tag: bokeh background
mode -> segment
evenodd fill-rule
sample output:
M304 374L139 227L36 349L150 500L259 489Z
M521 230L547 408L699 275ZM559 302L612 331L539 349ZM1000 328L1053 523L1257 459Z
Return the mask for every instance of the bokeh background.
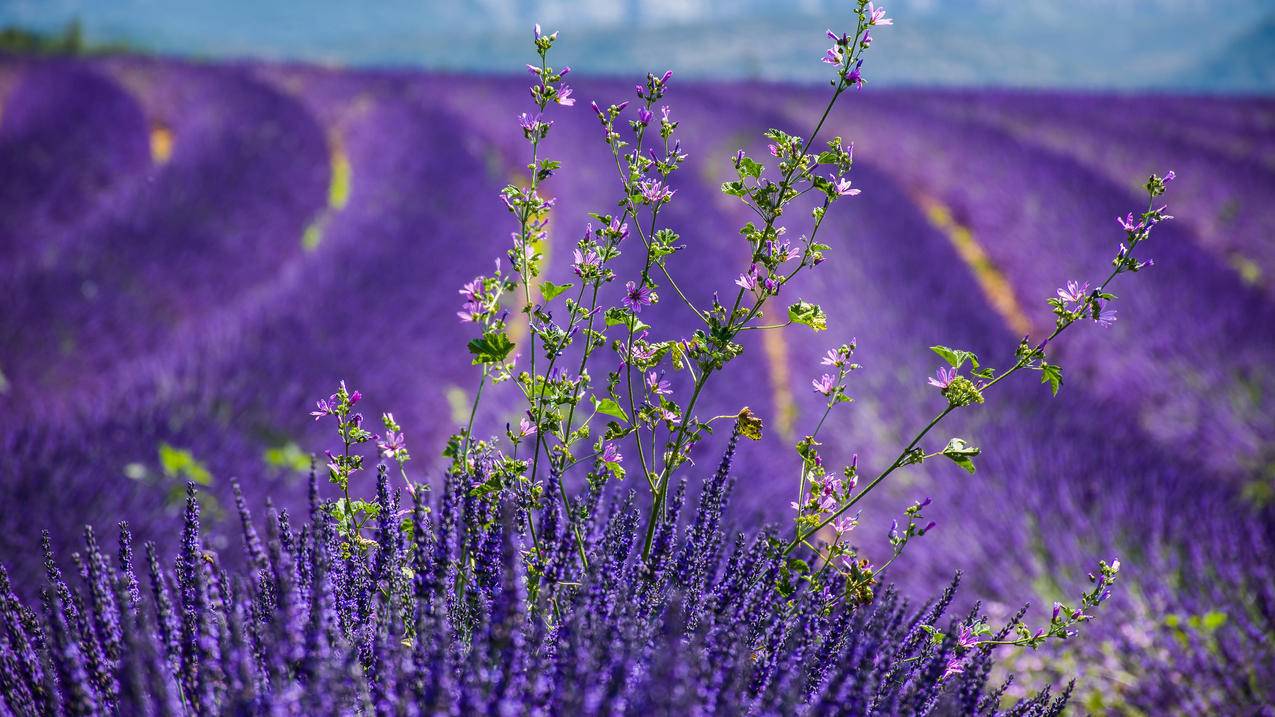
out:
M763 156L766 127L808 133L823 105L823 30L850 24L847 2L641 2L309 3L8 0L0 8L0 312L0 556L29 593L39 589L39 529L68 545L86 521L106 529L126 517L143 538L172 543L184 481L200 482L222 547L234 547L228 481L238 477L251 502L301 503L310 456L334 439L305 413L342 378L367 394L366 414L392 409L406 429L416 477L436 479L442 440L459 425L478 378L465 359L455 290L503 252L512 228L496 194L528 161L513 116L530 108L520 67L531 57L530 24L563 31L555 62L572 66L578 107L556 109L548 151L566 167L547 187L559 201L547 250L550 279L561 281L588 214L615 205L615 178L587 101L621 101L645 71L675 71L669 102L690 159L666 217L690 247L673 270L699 302L732 283L745 253L734 231L749 215L717 190L737 146ZM794 290L830 311L829 332L760 332L707 399L708 416L749 404L767 419L767 438L741 451L734 511L738 519L783 520L796 485L792 440L809 430L820 408L808 386L823 351L856 335L861 347L852 404L825 428L827 455L880 466L937 410L930 344L962 346L1003 367L1021 335L1049 331L1048 296L1068 279L1100 279L1122 235L1113 217L1141 207L1148 173L1177 170L1168 200L1176 217L1147 246L1156 267L1120 283L1117 325L1076 327L1053 349L1067 380L1057 399L1030 377L1007 384L984 408L960 413L946 430L985 448L975 477L941 464L909 470L868 503L859 535L866 551L883 555L888 521L913 499L932 495L939 528L914 547L891 579L923 598L964 570L965 595L999 615L1077 594L1097 558L1122 557L1124 587L1084 639L1058 654L1011 656L1022 689L1081 673L1080 704L1095 711L1227 711L1269 703L1275 678L1275 581L1271 566L1275 453L1275 12L1267 2L906 2L885 3L896 25L879 31L864 70L870 84L833 112L830 129L856 143L855 181L864 194L836 206L826 225L833 258ZM479 419L489 434L501 431L512 403L496 393ZM671 301L656 309L668 337L690 326ZM721 448L711 440L696 455L706 470Z

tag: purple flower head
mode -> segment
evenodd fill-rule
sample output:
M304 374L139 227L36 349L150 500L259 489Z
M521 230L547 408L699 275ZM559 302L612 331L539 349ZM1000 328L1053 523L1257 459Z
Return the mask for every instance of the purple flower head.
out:
M1103 305L1099 303L1097 312L1093 319L1102 327L1106 328L1112 325L1116 320L1116 310Z
M381 456L386 459L394 458L399 450L405 449L405 438L402 432L391 431L387 431L383 439L378 440L376 444Z
M327 415L334 413L334 407L330 401L325 399L321 399L316 402L316 410L309 413L314 416L316 421Z
M1068 281L1066 287L1057 290L1057 295L1066 302L1078 304L1086 300L1089 292L1089 283L1081 284L1075 281Z
M866 48L870 47L873 40L869 30L865 29L861 42L862 47Z
M867 8L867 16L868 24L882 26L893 25L893 19L887 18L885 16L886 11L883 7L879 8L875 6L873 2L869 2Z
M834 175L828 175L833 183L834 190L838 196L856 196L860 194L861 190L852 187L852 181L847 177L838 177Z
M935 377L928 378L928 384L936 387L942 390L947 388L957 376L957 371L955 368L941 367L937 371Z
M858 60L853 68L845 75L850 85L856 86L858 88L862 88L864 83L861 72L862 60Z
M645 107L638 107L638 123L645 127L645 126L649 125L650 120L653 118L653 114Z
M641 313L642 307L652 304L651 293L650 289L644 284L640 286L631 281L626 282L626 291L621 303L635 313Z
M649 179L640 181L638 184L639 194L649 203L656 204L670 200L677 190L671 190L658 180Z
M941 682L952 676L964 673L966 661L964 657L953 657L950 658L940 679Z
M524 416L520 418L519 425L519 435L524 438L535 434L537 431L536 425L530 421L528 416Z
M575 274L583 278L584 274L589 270L596 269L599 264L599 257L591 248L582 253L578 248L572 251L574 260L572 265L572 269Z
M826 51L824 56L821 58L821 62L832 65L838 65L842 64L844 58L841 47L838 45L834 45ZM832 39L837 40L835 34Z
M604 463L613 463L618 464L623 462L623 457L614 443L607 443L604 448L600 458Z
M1124 217L1116 217L1117 221L1126 232L1133 233L1137 232L1145 227L1145 223L1141 221L1135 221L1134 213L1129 213Z
M972 628L968 625L963 625L958 629L957 642L957 646L963 650L972 648L977 645L977 641L974 636Z
M755 263L750 265L748 272L740 275L734 283L742 288L752 291L764 277L764 273L762 269L758 264Z
M815 392L825 396L830 396L836 388L836 379L832 376L828 374L823 374L820 378L810 381Z
M560 106L570 107L575 105L576 100L572 97L573 91L571 87L563 84L556 94L555 100Z
M649 391L656 395L670 395L672 392L670 382L662 379L662 377L654 371L650 371L646 378L646 385Z
M1163 183L1167 184L1172 181L1176 178L1176 174L1173 170L1169 170L1163 178Z

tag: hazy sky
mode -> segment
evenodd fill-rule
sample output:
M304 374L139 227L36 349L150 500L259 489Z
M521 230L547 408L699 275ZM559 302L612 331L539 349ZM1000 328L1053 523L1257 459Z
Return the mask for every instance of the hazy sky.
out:
M491 72L518 68L527 49L527 31L535 20L564 32L559 57L583 71L630 74L651 69L651 62L694 76L809 80L819 76L824 27L843 27L849 22L850 0L394 0L0 0L0 23L51 31L78 17L90 42L124 42L141 49L208 58L245 57L300 60L349 65L406 65ZM873 76L879 83L1040 86L1275 92L1275 2L1261 0L883 0L897 25L876 35Z

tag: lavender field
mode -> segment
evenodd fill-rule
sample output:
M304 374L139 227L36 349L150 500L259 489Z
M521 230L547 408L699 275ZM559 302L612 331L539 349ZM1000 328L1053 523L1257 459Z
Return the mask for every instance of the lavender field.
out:
M701 411L734 414L744 393L768 427L762 441L738 447L732 518L787 521L798 459L790 447L823 410L810 386L824 351L857 336L855 403L824 430L824 452L882 464L933 412L931 345L961 346L990 357L1054 325L1045 299L1066 282L1107 265L1121 234L1113 218L1139 203L1142 178L1169 167L1176 169L1171 222L1159 231L1145 279L1120 288L1120 319L1111 328L1085 327L1056 347L1068 378L1055 400L1034 380L1008 382L998 401L953 418L962 434L990 450L972 477L953 465L925 464L883 488L860 528L864 551L889 551L884 535L896 507L929 495L938 529L908 553L911 568L896 577L904 594L925 600L962 572L962 598L1005 620L1029 599L1040 616L1091 569L1094 556L1120 555L1122 588L1080 641L1007 657L1016 696L1078 676L1073 706L1099 713L1260 713L1275 697L1275 190L1275 101L1262 99L872 89L849 97L830 117L831 130L855 141L855 202L824 226L835 261L802 289L831 316L828 332L754 332ZM0 526L0 556L18 592L35 597L45 572L37 534L47 526L56 545L72 545L87 522L108 536L119 519L169 552L179 542L187 480L201 484L207 544L239 560L231 478L238 478L248 502L304 510L311 459L330 436L306 412L342 378L366 394L369 414L392 410L413 444L412 474L440 486L446 462L436 452L464 421L477 379L467 357L453 349L472 338L456 320L457 288L485 271L509 244L499 192L528 161L511 119L525 109L525 79L262 64L201 64L123 56L88 60L0 58ZM821 88L687 82L670 95L690 159L671 184L679 196L663 216L688 245L678 271L692 301L706 304L747 259L737 237L720 230L749 221L746 208L719 192L737 146L763 156L765 128L809 125L819 118ZM558 110L548 148L568 169L546 189L557 201L545 254L549 280L563 280L589 213L614 204L613 167L588 103L610 104L633 94L630 82L572 78L579 106ZM721 435L696 447L694 472L711 473L727 441ZM495 400L483 404L485 426L519 420ZM670 300L650 310L666 324L684 321Z

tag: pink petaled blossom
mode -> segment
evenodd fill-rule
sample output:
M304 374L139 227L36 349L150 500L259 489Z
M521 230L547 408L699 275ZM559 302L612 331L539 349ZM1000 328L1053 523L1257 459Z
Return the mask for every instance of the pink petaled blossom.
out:
M860 194L861 190L852 187L852 183L850 179L846 177L838 177L834 175L830 175L835 190L838 196L856 196Z
M651 293L650 289L644 284L640 286L636 285L633 281L626 282L626 292L620 303L635 313L641 313L642 307L652 304Z
M755 289L759 281L763 279L762 268L756 263L750 265L748 272L739 276L735 282L735 284L749 291Z
M591 248L582 253L578 248L572 251L574 260L572 267L572 271L581 278L586 270L596 268L599 263L599 257Z
M524 416L520 418L519 425L520 436L525 437L537 434L537 426L529 418L529 416Z
M672 393L670 382L661 378L661 376L654 371L650 371L646 378L646 384L649 391L656 395L668 395Z
M316 421L327 415L334 413L334 407L329 400L320 399L316 403L316 410L309 413L314 416Z
M965 667L965 658L961 657L952 657L948 662L943 673L940 677L940 681L944 680L951 676L964 673Z
M1124 217L1116 217L1117 221L1126 232L1134 233L1144 228L1145 223L1141 221L1135 221L1134 213L1129 213Z
M821 60L821 62L832 65L840 65L843 61L843 54L840 46L835 45L826 51L825 55Z
M857 526L862 512L858 512L853 515L846 513L833 520L830 525L837 534L843 536Z
M879 8L875 6L873 2L869 2L867 7L868 25L882 26L893 25L893 19L887 18L885 16L886 11L883 7Z
M387 431L383 439L378 440L376 444L381 456L386 459L393 458L398 451L405 447L405 438L402 432L391 431Z
M608 463L613 463L618 464L623 462L623 457L614 443L607 443L600 457L603 462Z
M677 191L669 189L657 180L643 180L638 183L639 194L647 201L654 204L669 200Z
M936 376L928 379L929 384L942 390L947 388L957 376L957 371L955 368L941 367L936 371Z
M660 418L672 424L676 424L680 423L680 417L673 411L663 406L659 407Z
M774 144L769 144L768 149L769 153L774 157L779 157L780 153L779 147Z
M977 641L974 636L972 628L967 625L963 625L958 629L957 642L957 647L964 649L969 649L977 646Z
M646 337L649 332L643 331L637 338L632 350L632 357L635 361L642 362L649 361L655 357L656 349L645 341Z
M811 385L816 392L825 396L830 396L836 388L836 381L834 377L828 374L824 374L818 379L811 380Z
M1073 303L1080 303L1087 298L1089 291L1089 283L1081 284L1075 281L1068 281L1066 287L1057 290L1057 295L1066 302Z
M568 107L574 106L576 100L571 97L573 93L572 88L566 85L562 85L556 95L555 101L560 105Z

